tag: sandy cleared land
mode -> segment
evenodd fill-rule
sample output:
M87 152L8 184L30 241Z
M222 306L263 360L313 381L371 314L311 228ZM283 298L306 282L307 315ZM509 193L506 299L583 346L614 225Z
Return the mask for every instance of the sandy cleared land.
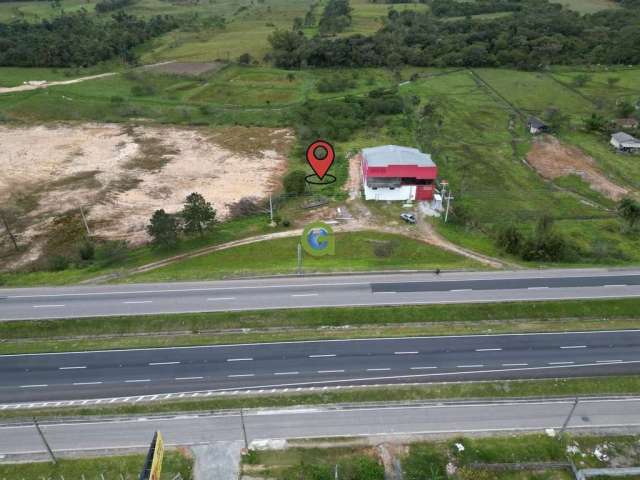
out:
M606 177L598 167L595 160L576 147L563 144L553 136L546 135L535 140L530 151L527 156L527 162L541 174L544 178L551 179L574 174L579 176L590 185L592 189L614 200L619 200L630 192L627 189L614 183Z
M15 222L21 241L31 248L19 258L1 258L4 268L21 265L38 257L55 218L84 207L93 234L107 239L126 239L131 245L147 241L145 226L154 210L162 208L169 212L178 211L188 193L197 191L213 204L221 218L228 214L226 205L246 196L265 196L276 187L286 167L286 158L294 137L290 130L240 127L220 128L130 127L112 124L86 124L9 128L0 126L0 204L16 213Z

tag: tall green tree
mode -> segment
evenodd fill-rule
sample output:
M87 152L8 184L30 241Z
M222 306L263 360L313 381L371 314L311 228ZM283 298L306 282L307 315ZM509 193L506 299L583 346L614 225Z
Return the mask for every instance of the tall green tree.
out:
M635 230L640 224L640 203L628 197L622 199L618 205L617 209L619 216L623 219L627 226L628 230Z
M352 20L351 14L352 10L349 3L349 0L330 0L326 5L319 23L320 32L324 34L330 34L342 32L351 24Z
M152 237L154 245L158 247L172 247L176 245L178 241L178 223L174 216L168 214L162 209L155 211L147 228L148 234Z
M181 215L184 220L184 230L188 233L196 233L201 234L215 222L216 215L216 211L212 206L210 202L207 202L201 194L194 192L187 196Z

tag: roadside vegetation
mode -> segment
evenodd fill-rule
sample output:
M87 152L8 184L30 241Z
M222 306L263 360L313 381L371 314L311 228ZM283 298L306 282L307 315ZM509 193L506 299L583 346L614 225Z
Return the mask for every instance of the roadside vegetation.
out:
M102 478L108 479L117 478L137 478L142 470L146 456L141 454L133 455L109 456L90 458L69 459L65 458L60 459L54 464L48 462L9 464L0 464L0 477L8 480L21 479L60 478L74 479L87 478L95 479ZM187 450L167 450L164 455L162 467L162 479L172 479L178 476L184 480L191 480L193 476L193 460Z
M462 436L446 440L414 441L389 441L374 447L357 438L293 440L285 450L254 450L243 458L241 478L267 477L276 480L294 480L310 474L317 480L347 479L380 480L394 474L409 480L429 480L449 478L455 480L569 480L573 478L569 461L574 461L578 468L589 466L604 468L611 465L633 466L639 459L635 436L580 435L571 433L558 438L538 434L499 435L478 437ZM324 447L328 442L335 446L330 448Z

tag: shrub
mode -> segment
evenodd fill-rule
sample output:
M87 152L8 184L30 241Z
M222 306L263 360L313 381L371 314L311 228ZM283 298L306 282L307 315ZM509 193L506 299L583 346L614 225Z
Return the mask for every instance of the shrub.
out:
M299 170L294 170L286 175L283 180L283 185L286 193L297 195L300 195L304 193L306 186L306 172Z
M62 255L53 255L48 261L48 269L51 271L61 271L66 270L69 266L70 262L68 258Z
M386 258L390 257L393 253L395 249L395 244L391 241L383 241L374 243L373 251L375 256L381 258Z
M497 242L498 246L508 253L518 255L523 247L524 239L522 234L514 225L509 225L502 230L498 235Z
M265 212L265 207L262 200L256 197L244 197L236 202L228 204L226 204L231 218L239 218Z
M282 222L282 226L286 228L290 227L291 226L291 222L287 219L284 219Z
M124 103L124 98L120 96L115 95L110 97L110 101L112 104L119 105L123 103Z
M135 96L147 96L156 95L157 91L156 87L148 83L143 83L135 85L131 88L131 94Z
M318 83L316 89L321 93L330 93L341 92L345 90L353 88L356 86L356 82L352 79L347 78L339 76L334 76L321 79Z
M85 261L89 261L93 259L95 255L95 246L91 241L86 241L80 245L78 253L81 259Z
M251 55L248 53L242 53L238 58L238 63L240 64L247 65L251 63L252 59Z
M124 260L128 254L128 246L126 241L122 240L110 240L100 243L97 247L95 253L95 257L98 262L105 266L114 264Z

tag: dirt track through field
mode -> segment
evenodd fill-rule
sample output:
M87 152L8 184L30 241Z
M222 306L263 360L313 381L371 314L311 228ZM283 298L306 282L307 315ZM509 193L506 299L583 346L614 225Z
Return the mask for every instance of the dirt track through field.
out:
M114 72L82 77L74 79L61 81L55 81L49 82L47 81L35 83L34 81L14 87L0 87L0 94L27 91L47 88L51 86L62 85L68 85L96 79L109 77L117 74Z

